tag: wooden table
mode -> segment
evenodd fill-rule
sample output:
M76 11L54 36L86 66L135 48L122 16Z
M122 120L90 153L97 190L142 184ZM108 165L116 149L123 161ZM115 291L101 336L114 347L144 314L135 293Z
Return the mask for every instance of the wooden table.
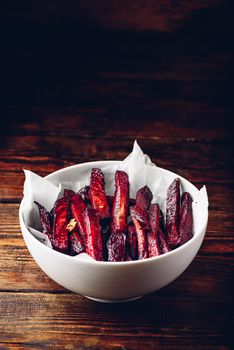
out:
M233 89L230 78L232 35L226 30L225 19L219 27L213 16L208 22L205 13L193 19L192 25L184 31L179 29L170 33L143 33L95 31L91 28L84 31L71 25L58 27L53 32L50 26L43 31L34 27L8 28L15 44L5 43L4 88L1 106L0 185L0 349L122 349L214 349L227 350L233 347L233 262L234 244L233 229L234 225L233 212L234 185L232 152L234 132L231 117L233 111L231 96ZM19 227L18 212L24 178L22 169L29 169L43 176L60 168L81 162L105 159L123 159L131 150L135 138L157 165L178 173L193 182L199 189L204 183L207 187L210 202L208 227L204 242L196 258L185 272L175 281L161 290L134 302L118 305L108 305L94 302L69 292L49 279L38 267L26 249ZM199 26L194 25L199 18Z

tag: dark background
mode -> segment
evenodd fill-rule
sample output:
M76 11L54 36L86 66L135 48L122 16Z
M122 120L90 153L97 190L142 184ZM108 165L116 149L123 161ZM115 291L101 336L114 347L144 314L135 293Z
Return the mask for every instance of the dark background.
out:
M152 1L110 1L106 0L70 1L11 1L5 2L0 12L1 52L1 106L8 115L12 106L17 107L47 106L65 107L78 106L82 108L94 108L105 109L109 116L124 115L129 118L138 111L139 118L152 116L163 119L169 105L171 114L186 114L188 119L195 117L186 110L186 105L191 104L204 110L201 105L211 106L220 110L222 115L228 116L232 103L231 55L233 51L233 23L231 2L214 0L208 1L174 1L170 0ZM13 117L11 114L7 120L7 128ZM14 112L14 119L21 116ZM145 110L145 98L149 106Z

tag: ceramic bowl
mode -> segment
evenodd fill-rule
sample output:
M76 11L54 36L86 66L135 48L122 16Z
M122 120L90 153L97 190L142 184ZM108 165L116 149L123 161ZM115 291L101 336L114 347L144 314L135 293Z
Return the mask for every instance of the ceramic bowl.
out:
M155 257L144 260L121 262L100 262L89 259L79 259L61 253L51 249L43 244L32 235L28 229L24 221L22 211L24 198L21 203L19 212L20 224L24 240L27 247L32 256L41 269L53 280L70 291L77 293L97 301L108 302L122 302L135 299L158 290L165 286L177 278L189 265L196 255L203 241L206 230L208 218L208 207L202 204L194 214L194 222L198 223L197 227L191 240L180 247L168 253ZM46 176L46 179L57 185L61 182L65 182L74 177L78 173L90 170L94 167L102 168L108 165L115 165L119 163L118 161L101 161L80 164L62 169ZM198 193L198 189L192 184L185 179L176 174L161 168L164 176L168 178L169 183L173 181L176 177L179 177L184 190L188 191L195 198Z

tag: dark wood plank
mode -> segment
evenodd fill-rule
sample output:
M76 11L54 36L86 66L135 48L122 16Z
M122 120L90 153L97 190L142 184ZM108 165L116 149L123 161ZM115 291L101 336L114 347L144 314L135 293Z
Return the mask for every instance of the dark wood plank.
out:
M0 344L2 350L9 350L13 349L22 350L28 349L33 350L48 349L52 348L56 350L59 349L71 349L94 350L118 350L127 349L136 350L140 348L146 347L147 349L154 350L159 347L163 350L170 348L172 350L180 349L185 350L194 350L194 343L198 343L195 348L201 350L232 350L232 341L223 337L218 337L214 338L209 336L202 338L202 346L198 341L197 337L191 338L182 337L173 339L165 338L162 339L153 337L143 337L139 340L137 336L135 340L126 336L103 336L105 335L98 336L91 334L87 336L77 334L70 336L66 334L67 341L64 337L59 339L59 343L56 343L49 338L42 341L26 341L11 343L7 341Z
M18 109L14 108L6 111L4 116L10 119L8 126L4 131L4 136L11 135L32 135L39 136L45 133L47 136L51 135L78 136L84 138L92 138L98 136L105 138L111 138L120 137L125 139L134 138L141 139L146 137L158 142L171 143L178 141L209 141L222 140L226 138L232 139L233 134L232 123L226 112L224 107L219 109L200 103L195 104L191 102L181 101L176 100L164 102L160 100L152 107L153 113L149 110L123 111L108 110L104 107L101 111L97 108L88 110L70 106L66 108L62 107L58 109L50 107L44 108L40 107L36 108ZM217 118L213 118L217 114L223 120L221 126ZM175 123L175 113L176 109L179 113ZM138 79L136 73L132 79L133 81ZM117 73L120 78L122 73ZM179 77L181 72L177 72ZM129 77L125 77L127 82ZM183 116L187 114L187 119ZM40 122L40 128L37 127ZM13 123L10 122L12 117ZM146 84L142 81L142 85Z
M2 350L9 350L13 349L22 350L28 349L32 350L49 349L51 348L56 349L71 349L94 350L116 350L129 349L134 350L145 347L151 350L160 347L160 349L164 350L169 348L173 350L179 349L186 350L194 350L194 343L199 343L196 345L196 349L203 350L232 350L232 340L226 337L215 337L210 336L202 337L202 345L198 342L199 338L195 337L191 338L181 336L174 339L155 337L140 337L130 338L127 336L109 336L103 335L99 336L91 334L87 335L75 334L70 335L64 332L64 336L57 338L60 342L56 342L52 336L42 340L34 341L18 341L14 343L8 341L2 342L0 344Z
M53 163L61 167L65 164L70 164L95 160L123 160L132 150L134 138L122 139L120 144L116 139L105 139L101 137L83 138L78 135L70 137L62 136L58 137L52 136L13 136L8 138L7 141L3 140L0 161L5 170L14 170L21 169L28 161L28 165L39 166L33 163L38 162L40 166L46 163ZM229 182L231 182L232 166L232 156L228 151L231 145L229 140L223 141L223 140L210 142L206 141L197 141L193 140L189 141L184 140L167 143L166 140L141 138L138 142L144 152L148 154L157 165L163 167L167 166L171 168L176 166L181 168L183 167L188 170L200 167L205 171L212 173L212 171L216 166L216 171L221 173L226 171L229 176ZM193 160L195 156L197 165ZM60 158L55 158L58 154ZM200 182L198 177L196 182ZM203 157L199 157L202 153Z
M210 208L209 213L209 217L208 228L207 232L206 239L214 240L218 239L219 241L226 240L230 240L234 239L233 234L232 236L234 221L233 214L231 205L232 203L230 198L229 208L228 206L218 210ZM12 237L17 238L21 238L18 217L19 204L11 203L0 203L0 236L3 240L4 236L7 239ZM220 204L221 206L223 198L225 198L225 194L224 197L221 197ZM228 201L225 203L228 204Z
M219 299L218 295L222 295L223 303L228 299L231 300L232 290L232 277L234 272L233 257L233 243L228 242L228 246L232 245L231 253L223 243L217 244L213 248L219 247L220 252L210 254L211 248L207 251L208 249L202 247L198 255L188 269L175 281L169 287L163 289L161 294L170 296L175 294L187 297L195 297L200 298L206 295ZM36 292L41 290L51 292L57 292L64 289L51 280L41 271L33 260L25 247L23 241L19 246L19 241L8 239L9 247L6 247L3 243L1 246L1 270L0 291L34 291ZM206 246L207 242L202 245Z
M198 255L186 272L169 287L169 293L176 293L187 296L202 296L205 292L214 297L222 293L222 298L228 298L232 288L232 276L234 268L233 261L234 250L233 227L233 217L232 213L211 211L208 229L203 243ZM1 267L0 276L0 290L40 290L57 291L63 289L55 283L50 280L37 266L28 252L21 235L18 220L18 204L0 204L0 263Z
M183 141L171 144L168 144L159 140L142 139L139 143L145 153L149 154L151 158L157 165L178 173L193 182L208 183L228 183L232 182L233 168L232 166L233 162L232 156L228 151L230 147L230 141L198 142L185 142ZM38 157L38 161L46 161L42 157L55 157L60 167L67 166L72 164L86 161L112 159L123 159L131 152L134 138L122 139L121 144L116 140L99 138L93 138L89 139L77 137L69 137L63 136L59 137L53 136L12 136L3 141L1 157L1 161L9 163L11 158L18 157L19 161L26 159L23 157ZM192 161L196 158L196 162Z
M119 305L108 305L95 303L72 294L58 295L38 293L35 299L35 294L13 293L1 293L1 305L4 315L0 322L3 330L1 337L2 341L7 343L10 338L13 343L34 342L43 346L48 343L59 343L66 335L66 342L72 342L76 345L76 338L91 336L90 342L82 345L84 349L97 345L97 343L92 344L92 337L98 341L99 346L107 346L108 339L113 333L113 329L115 334L112 338L112 345L108 344L111 349L115 348L114 344L117 339L124 348L126 337L130 342L126 346L132 344L133 349L143 345L146 338L153 345L159 345L159 340L168 339L168 336L172 337L176 344L177 333L180 332L179 344L184 339L184 345L200 337L204 337L213 344L222 338L229 343L233 334L230 325L231 315L230 304L227 304L224 310L222 302L208 297L201 300L190 297L190 301L183 297L167 297L148 296L136 302ZM196 336L193 335L196 328ZM203 318L199 317L202 312ZM18 315L17 320L14 314ZM64 332L65 327L69 328ZM12 326L15 328L13 333Z

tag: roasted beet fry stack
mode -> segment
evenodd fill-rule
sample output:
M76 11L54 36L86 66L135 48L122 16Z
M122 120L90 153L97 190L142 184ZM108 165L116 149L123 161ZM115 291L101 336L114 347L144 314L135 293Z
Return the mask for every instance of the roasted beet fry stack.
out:
M42 232L47 235L52 244L53 249L73 256L85 252L97 261L109 261L113 262L139 260L155 257L168 252L185 243L192 238L193 225L192 204L192 199L189 193L185 191L180 198L180 180L176 179L168 186L166 201L166 217L165 224L163 213L157 203L152 203L153 194L147 185L137 190L136 199L129 199L129 181L127 173L119 170L115 174L115 191L113 196L106 196L104 175L100 168L92 168L90 179L90 185L82 188L77 193L69 189L64 189L64 196L56 201L50 213L40 204L36 202L39 210Z

